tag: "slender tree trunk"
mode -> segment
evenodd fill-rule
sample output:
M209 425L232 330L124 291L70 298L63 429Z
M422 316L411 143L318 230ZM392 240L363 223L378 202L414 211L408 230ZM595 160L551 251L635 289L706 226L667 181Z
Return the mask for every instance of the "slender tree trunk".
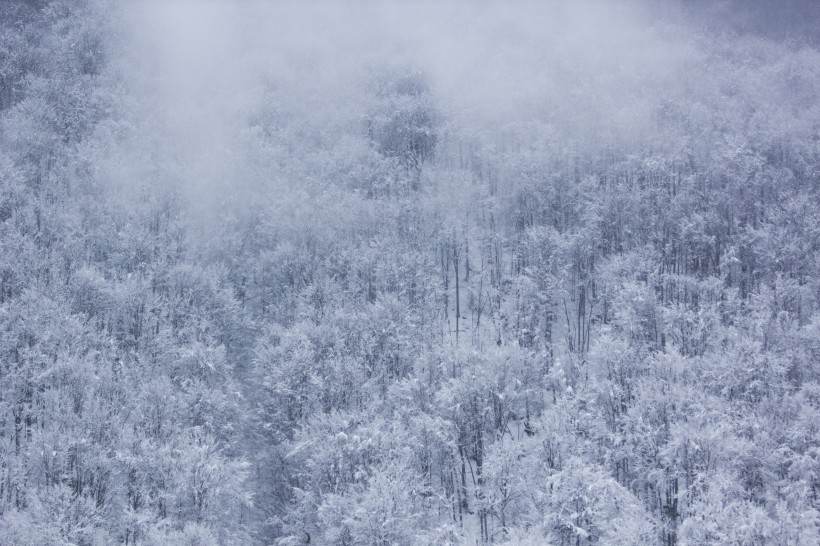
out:
M459 251L454 239L452 250L452 256L455 273L455 323L456 343L458 343L460 314L460 296L459 273Z

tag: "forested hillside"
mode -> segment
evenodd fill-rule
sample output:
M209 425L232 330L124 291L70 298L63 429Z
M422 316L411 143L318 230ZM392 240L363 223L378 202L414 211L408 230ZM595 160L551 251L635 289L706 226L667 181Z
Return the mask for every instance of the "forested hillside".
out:
M486 544L559 545L816 545L820 540L820 15L812 2L789 1L776 11L764 2L394 3L115 2L110 0L7 0L0 2L0 545Z

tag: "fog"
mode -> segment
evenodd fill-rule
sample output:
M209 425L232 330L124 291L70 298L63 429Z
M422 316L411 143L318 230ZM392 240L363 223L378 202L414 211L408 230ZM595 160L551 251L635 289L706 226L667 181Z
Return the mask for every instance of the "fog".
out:
M310 2L238 2L174 0L127 3L124 66L132 98L140 105L135 114L144 138L157 141L156 146L185 165L180 187L210 215L247 181L248 152L243 135L261 113L272 108L301 119L310 135L300 146L319 146L322 138L338 139L361 131L374 75L384 70L422 74L451 133L485 133L519 125L546 126L571 147L628 144L647 140L652 130L652 114L660 102L680 95L690 72L704 57L692 33L669 16L654 17L638 2L523 2L513 5L497 2Z
M630 99L644 86L665 86L686 68L682 65L692 54L684 32L660 20L651 20L637 4L602 2L559 3L523 2L513 6L491 2L466 3L355 2L351 3L183 2L136 2L130 19L147 58L159 60L151 76L160 80L165 101L178 100L188 105L211 101L221 110L204 116L231 115L230 109L239 108L260 85L273 85L289 93L300 87L322 94L330 102L344 100L352 85L361 85L362 72L380 63L403 64L425 72L446 107L494 118L513 116L528 119L538 111L563 106L554 102L588 91L603 95L619 93Z

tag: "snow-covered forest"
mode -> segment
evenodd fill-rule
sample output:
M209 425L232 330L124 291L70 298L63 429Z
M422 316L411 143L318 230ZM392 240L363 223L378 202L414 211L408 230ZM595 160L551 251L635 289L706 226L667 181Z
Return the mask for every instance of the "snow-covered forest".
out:
M541 2L336 2L1 0L0 5L0 545L557 545L820 545L820 4L812 0Z

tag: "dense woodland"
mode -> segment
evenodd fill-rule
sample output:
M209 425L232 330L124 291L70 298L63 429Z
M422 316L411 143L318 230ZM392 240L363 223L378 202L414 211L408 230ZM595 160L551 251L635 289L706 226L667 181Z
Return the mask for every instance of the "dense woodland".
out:
M457 4L416 9L407 4L237 5L198 3L171 14L155 4L75 0L0 1L0 545L414 544L811 545L820 543L820 55L813 13L794 1L761 15L766 3L721 3L715 13L701 3L545 5ZM199 31L183 31L185 18L199 9Z

